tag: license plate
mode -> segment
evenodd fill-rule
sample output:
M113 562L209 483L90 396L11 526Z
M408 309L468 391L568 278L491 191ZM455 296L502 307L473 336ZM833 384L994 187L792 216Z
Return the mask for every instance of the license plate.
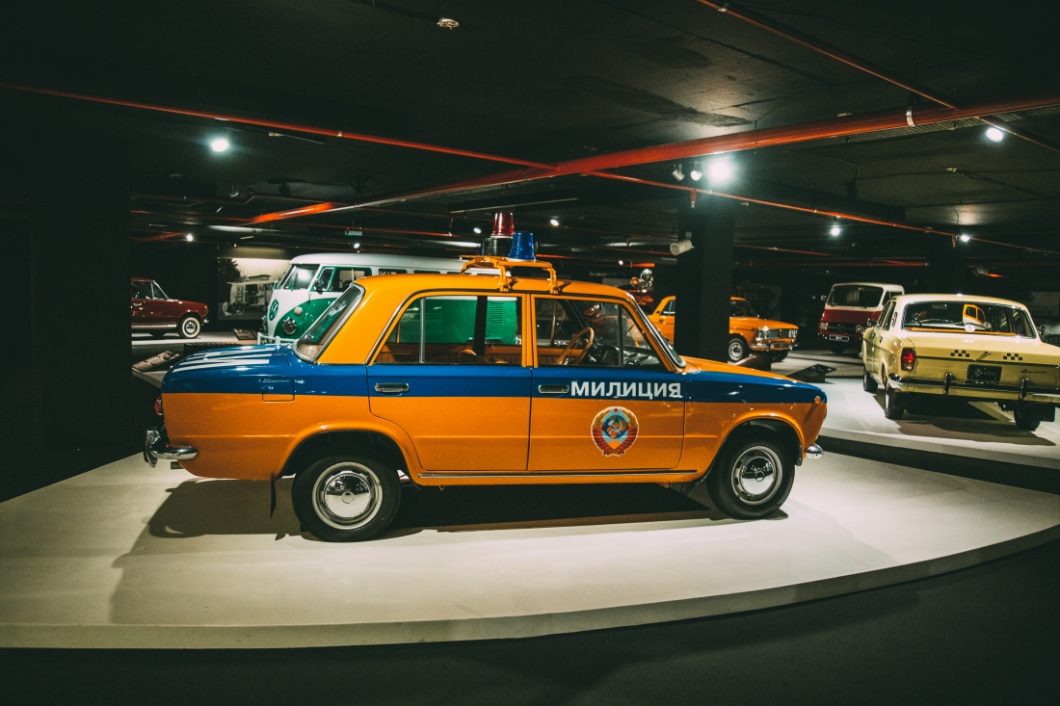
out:
M986 385L994 385L999 384L1001 375L1001 366L973 365L969 365L968 370L967 379L969 384Z

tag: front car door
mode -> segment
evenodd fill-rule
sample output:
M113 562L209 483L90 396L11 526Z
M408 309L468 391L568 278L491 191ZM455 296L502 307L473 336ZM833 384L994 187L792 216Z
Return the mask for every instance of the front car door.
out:
M536 348L530 426L529 472L621 471L674 469L683 448L684 406L681 376L667 368L627 302L569 296L539 295L533 297Z
M525 472L527 460L531 372L524 360L522 320L525 297L521 295L473 295L461 293L431 293L412 300L393 325L367 370L371 413L395 423L409 434L424 472Z

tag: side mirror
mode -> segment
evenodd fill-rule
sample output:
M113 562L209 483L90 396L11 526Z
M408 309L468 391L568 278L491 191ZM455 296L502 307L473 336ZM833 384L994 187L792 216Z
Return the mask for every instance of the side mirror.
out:
M319 294L323 292L323 287L322 283L318 282L314 283L312 288L315 292Z

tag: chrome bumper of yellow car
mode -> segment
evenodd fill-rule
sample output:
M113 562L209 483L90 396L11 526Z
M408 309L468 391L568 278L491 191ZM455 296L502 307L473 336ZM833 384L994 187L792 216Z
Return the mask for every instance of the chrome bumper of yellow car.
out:
M953 381L941 382L892 378L890 382L893 388L899 392L979 399L996 401L1005 400L1060 405L1060 390L1047 390L1025 387L998 387L961 383Z

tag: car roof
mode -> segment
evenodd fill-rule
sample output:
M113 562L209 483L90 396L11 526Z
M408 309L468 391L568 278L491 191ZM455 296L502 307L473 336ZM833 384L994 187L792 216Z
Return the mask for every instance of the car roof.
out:
M291 264L336 265L393 267L398 268L445 268L451 270L459 269L461 262L458 258L445 258L359 253L313 253L297 256L291 259Z
M995 297L964 294L941 293L937 294L916 294L902 295L895 298L896 305L903 305L913 303L919 303L931 301L994 304L1006 306L1016 306L1026 308L1019 302Z
M369 276L358 279L357 283L368 291L382 294L411 293L419 291L451 289L488 292L509 293L501 284L499 276L494 272L483 271L478 273L450 274L402 274ZM601 296L626 300L633 300L630 292L608 285L559 279L556 294L587 296ZM549 285L548 279L516 276L512 278L511 293L548 293Z
M838 282L833 284L832 287L845 286L869 286L878 287L886 289L904 289L901 285L893 283L872 282L858 281L852 282Z

